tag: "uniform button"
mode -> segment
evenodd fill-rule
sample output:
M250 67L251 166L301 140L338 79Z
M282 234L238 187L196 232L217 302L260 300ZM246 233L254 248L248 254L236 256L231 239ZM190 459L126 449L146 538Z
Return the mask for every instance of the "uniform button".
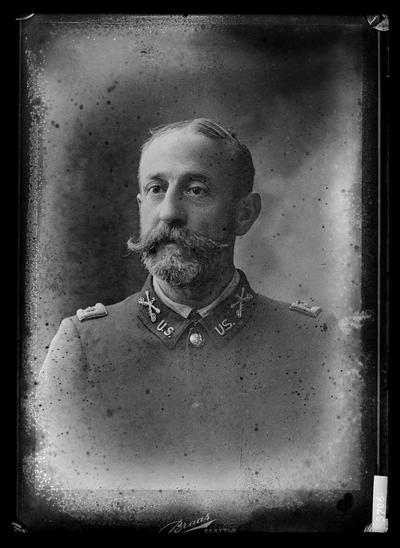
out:
M201 334L201 333L196 332L192 332L189 337L189 340L192 345L198 347L202 346L204 343L204 338Z

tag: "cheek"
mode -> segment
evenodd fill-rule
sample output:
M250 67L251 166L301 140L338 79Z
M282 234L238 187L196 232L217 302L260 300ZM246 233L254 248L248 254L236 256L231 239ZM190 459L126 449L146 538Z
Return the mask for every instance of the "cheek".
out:
M145 233L152 229L156 226L158 222L158 218L155 212L155 208L146 207L145 205L142 205L139 212L140 219L140 223L141 231Z
M236 226L235 219L234 215L228 215L230 216L225 216L223 220L222 218L219 224L218 223L218 228L219 232L223 239L230 240L235 238L235 230Z
M198 228L202 233L207 235L220 241L228 241L234 239L235 235L235 213L229 208L219 208L219 209L211 212L209 211L203 215L199 223Z

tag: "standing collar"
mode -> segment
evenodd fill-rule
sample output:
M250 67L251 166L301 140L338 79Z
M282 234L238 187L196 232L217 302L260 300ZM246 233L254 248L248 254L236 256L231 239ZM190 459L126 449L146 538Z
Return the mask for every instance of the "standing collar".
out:
M174 302L164 293L156 278L152 279L154 291L158 297L164 304L184 318L188 318L189 315L194 309L184 304ZM214 308L221 302L230 295L230 294L235 288L239 282L240 278L239 272L235 269L233 276L228 284L216 299L206 306L195 311L202 317L206 317L210 312Z
M206 315L197 319L190 319L181 315L163 302L154 289L151 276L148 277L142 289L137 295L138 315L143 324L169 348L173 348L184 333L195 327L203 331L216 346L222 346L232 339L247 322L253 313L256 303L256 294L251 288L242 270L237 270L239 279L233 290L227 291L228 295L218 299L218 303L212 303L212 308L206 311Z

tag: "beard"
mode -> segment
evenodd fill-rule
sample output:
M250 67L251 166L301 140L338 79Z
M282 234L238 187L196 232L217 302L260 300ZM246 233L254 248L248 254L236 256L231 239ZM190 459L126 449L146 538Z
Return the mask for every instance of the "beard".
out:
M222 250L231 244L218 242L202 235L185 227L171 225L166 223L161 223L146 235L141 235L137 242L131 237L128 242L128 249L139 254L144 265L150 274L164 281L174 287L182 287L200 284L218 270Z

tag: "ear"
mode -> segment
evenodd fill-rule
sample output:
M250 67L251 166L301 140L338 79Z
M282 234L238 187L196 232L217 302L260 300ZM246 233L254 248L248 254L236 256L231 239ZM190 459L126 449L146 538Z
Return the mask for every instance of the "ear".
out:
M137 200L139 208L140 208L142 201L141 195L142 194L138 193L136 199L137 197Z
M236 235L241 236L247 233L260 214L261 206L261 196L257 193L250 193L244 197L240 199L237 207L236 220Z

